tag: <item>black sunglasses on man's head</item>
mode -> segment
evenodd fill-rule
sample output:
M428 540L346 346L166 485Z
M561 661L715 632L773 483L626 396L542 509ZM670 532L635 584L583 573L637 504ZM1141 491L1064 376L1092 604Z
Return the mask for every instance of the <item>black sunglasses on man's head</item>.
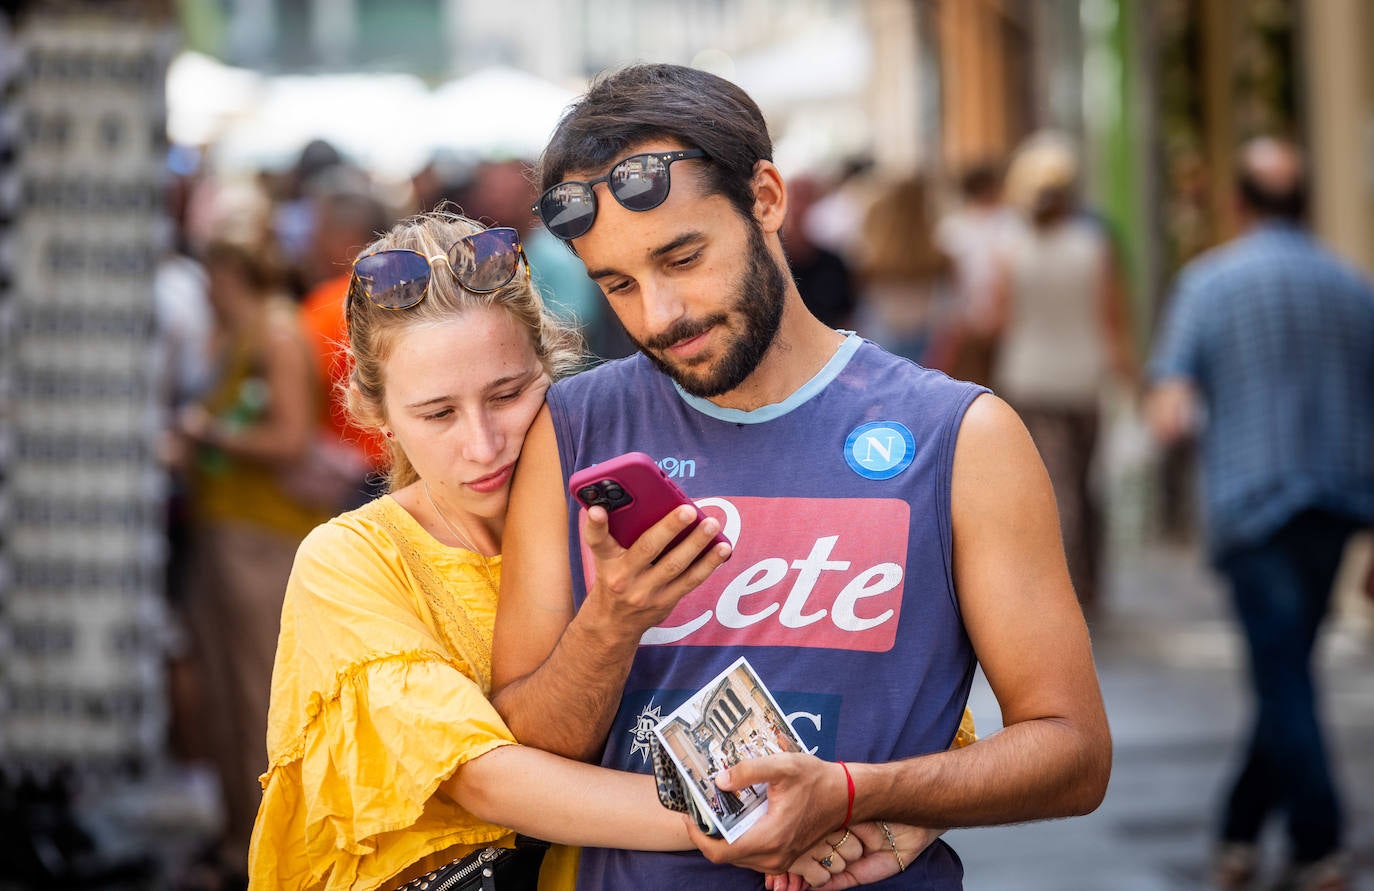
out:
M620 205L632 211L648 211L663 203L670 191L670 166L674 161L708 157L701 148L671 151L634 154L619 161L603 176L587 181L564 180L545 191L533 208L551 233L563 240L573 240L589 231L596 217L597 207L594 185L605 181L611 194Z

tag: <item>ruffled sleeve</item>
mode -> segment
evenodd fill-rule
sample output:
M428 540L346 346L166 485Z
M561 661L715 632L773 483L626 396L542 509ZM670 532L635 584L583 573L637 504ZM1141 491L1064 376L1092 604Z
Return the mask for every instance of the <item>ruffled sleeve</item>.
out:
M316 529L301 545L286 593L269 716L267 772L262 777L264 792L250 854L250 876L254 889L372 889L424 858L462 846L506 842L510 831L478 820L437 789L462 764L514 739L473 678L478 674L447 648L427 621L428 611L391 539L365 524L336 521Z

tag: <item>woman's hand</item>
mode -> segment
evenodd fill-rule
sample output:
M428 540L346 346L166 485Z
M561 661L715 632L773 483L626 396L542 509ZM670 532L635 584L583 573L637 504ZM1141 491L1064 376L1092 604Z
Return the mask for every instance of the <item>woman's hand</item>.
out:
M786 874L768 875L765 879L765 888L769 891L802 891L807 888L830 887L835 876L843 874L850 862L865 857L865 849L859 838L853 832L837 830L829 834L794 862Z
M844 866L819 885L811 881L814 869L806 875L806 881L821 891L836 891L883 880L896 874L912 864L929 845L942 834L943 830L930 829L885 821L881 823L876 821L856 824L851 827L852 838L862 845L862 852L856 856L852 847L847 846L843 849L851 855L846 858ZM774 883L773 891L800 891L804 886L795 883L785 884ZM883 830L884 824L891 833L892 842ZM797 863L805 867L804 858ZM795 874L785 878L799 878Z

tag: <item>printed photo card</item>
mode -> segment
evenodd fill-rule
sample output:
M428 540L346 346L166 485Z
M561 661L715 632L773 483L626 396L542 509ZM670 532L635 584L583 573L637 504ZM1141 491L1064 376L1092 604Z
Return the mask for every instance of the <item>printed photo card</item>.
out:
M803 746L774 699L747 660L743 656L655 726L656 735L678 769L688 792L728 842L733 842L767 812L767 785L762 784L731 793L717 788L714 779L718 773L746 759L773 754L804 752Z

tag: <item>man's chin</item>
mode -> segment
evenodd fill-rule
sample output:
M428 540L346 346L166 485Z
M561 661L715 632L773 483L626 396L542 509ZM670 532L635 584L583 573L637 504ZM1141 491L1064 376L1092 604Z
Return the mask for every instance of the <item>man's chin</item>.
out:
M719 387L718 381L708 374L701 375L688 373L679 366L667 366L667 372L670 378L689 394L701 398L709 398L720 395L725 390Z
M722 385L719 381L707 379L705 380L696 378L686 379L680 376L674 376L674 379L683 390L690 395L698 398L709 399L720 396L729 391L730 387Z
M656 364L666 374L686 393L699 398L712 398L727 392L730 388L722 385L718 375L713 374L713 368L710 362L683 364L668 362L661 357L655 356ZM700 365L700 372L694 372L689 364Z
M732 382L727 367L732 359L729 355L723 356L716 354L700 354L687 360L672 360L657 351L646 349L641 346L640 351L646 355L657 368L671 379L685 392L697 398L710 399L723 395L738 386L739 382Z

